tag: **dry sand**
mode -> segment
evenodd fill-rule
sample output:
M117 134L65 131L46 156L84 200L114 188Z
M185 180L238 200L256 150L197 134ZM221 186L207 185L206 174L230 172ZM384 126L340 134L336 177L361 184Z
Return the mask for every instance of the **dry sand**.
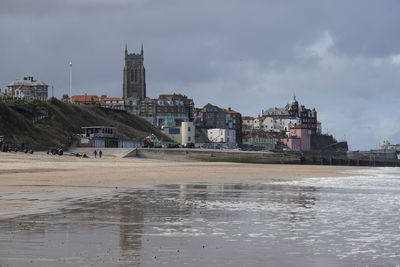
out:
M124 159L118 158L86 159L69 156L56 156L37 153L32 155L11 153L0 153L0 218L4 215L15 215L38 212L40 210L47 211L43 204L47 206L54 206L55 200L85 197L98 194L106 194L107 190L123 187L139 187L150 185L176 183L209 182L259 182L263 179L294 179L310 177L327 177L346 176L346 170L357 169L353 167L327 166L293 165L272 165L217 162L213 163L205 162L177 162L134 158Z

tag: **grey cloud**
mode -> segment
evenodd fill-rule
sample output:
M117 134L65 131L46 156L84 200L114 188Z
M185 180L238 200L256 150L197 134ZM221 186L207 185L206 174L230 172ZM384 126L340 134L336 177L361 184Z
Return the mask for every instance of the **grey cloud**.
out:
M0 87L23 75L33 75L55 86L56 95L60 96L68 89L68 61L73 61L73 86L76 93L106 93L110 95L121 95L124 44L128 43L130 51L138 51L143 41L145 48L145 61L149 94L154 97L172 90L194 97L196 104L203 105L209 102L223 106L231 106L247 115L257 115L265 107L285 105L294 92L305 105L318 108L326 130L332 128L338 136L346 136L355 147L366 148L384 138L400 138L399 127L395 126L389 131L372 130L374 135L363 133L365 129L373 129L378 125L396 124L395 114L397 105L387 100L399 98L400 73L399 66L391 62L391 57L400 53L400 38L398 34L400 4L397 0L375 1L356 0L352 1L305 0L270 1L210 0L198 1L176 0L18 0L1 0L0 5L0 34L2 43L0 53ZM328 33L333 39L333 44L323 54L310 58L306 49L320 41ZM357 132L357 125L362 125L363 131Z

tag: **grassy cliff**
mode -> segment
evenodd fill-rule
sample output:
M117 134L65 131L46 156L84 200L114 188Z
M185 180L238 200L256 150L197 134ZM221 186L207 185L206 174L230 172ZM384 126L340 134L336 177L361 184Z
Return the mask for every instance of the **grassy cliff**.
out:
M20 103L8 104L0 103L0 135L4 136L7 143L23 143L35 146L69 146L74 140L70 138L75 134L82 133L81 127L86 126L96 126L100 125L117 127L117 137L128 140L140 140L151 133L155 134L159 138L163 140L169 140L160 131L145 120L137 116L121 111L101 108L96 106L76 105L62 102L54 98L47 101L38 101L30 103Z

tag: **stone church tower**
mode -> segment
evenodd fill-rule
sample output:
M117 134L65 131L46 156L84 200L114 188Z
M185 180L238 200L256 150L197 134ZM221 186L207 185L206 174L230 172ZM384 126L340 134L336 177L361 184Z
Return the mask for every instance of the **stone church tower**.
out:
M136 98L140 101L146 98L146 86L145 77L144 58L144 54L143 45L142 45L140 54L131 53L131 54L128 53L127 46L125 46L125 64L123 72L123 98L126 99L132 97Z

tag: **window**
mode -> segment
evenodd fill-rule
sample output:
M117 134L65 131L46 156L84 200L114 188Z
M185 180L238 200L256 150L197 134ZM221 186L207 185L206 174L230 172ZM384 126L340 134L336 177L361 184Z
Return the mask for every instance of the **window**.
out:
M188 137L188 141L191 142L191 137Z
M191 131L191 127L188 127L188 131L190 132Z
M174 135L172 134L176 135L174 134L180 134L180 128L169 128L169 134Z

